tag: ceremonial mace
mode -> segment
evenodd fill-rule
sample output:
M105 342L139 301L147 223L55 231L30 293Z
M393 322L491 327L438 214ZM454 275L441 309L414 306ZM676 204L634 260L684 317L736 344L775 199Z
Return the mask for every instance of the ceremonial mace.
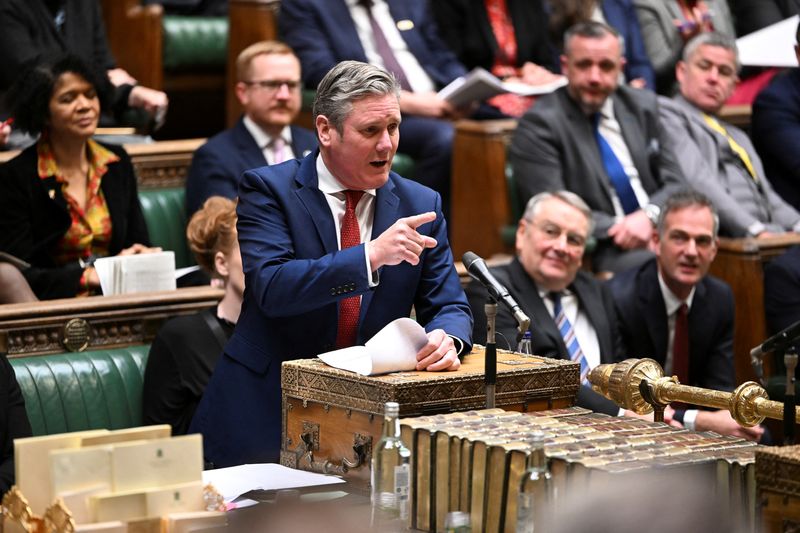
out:
M755 426L767 418L783 420L784 403L770 400L764 388L752 381L744 382L732 392L725 392L684 385L680 384L676 376L665 377L662 367L654 359L630 359L614 364L600 364L591 371L588 378L594 390L624 408L640 414L647 414L654 411L654 419L659 422L663 422L664 408L673 401L689 404L728 410L735 421L745 427ZM800 407L795 407L795 421L800 423Z

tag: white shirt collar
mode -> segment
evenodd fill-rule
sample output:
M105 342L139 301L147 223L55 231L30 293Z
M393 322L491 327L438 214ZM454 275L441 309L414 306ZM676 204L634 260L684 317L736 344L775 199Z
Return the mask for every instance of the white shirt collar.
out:
M321 154L318 154L316 160L316 169L318 177L318 187L320 191L326 194L332 194L341 193L347 189L330 171L325 164ZM374 196L376 195L376 189L371 189L364 190L364 193Z
M269 146L273 139L273 137L268 134L248 116L244 114L243 123L248 131L254 139L258 147L262 150ZM279 136L283 139L286 144L291 147L292 141L291 128L287 124L281 131Z
M604 103L601 107L599 111L601 118L606 118L606 119L615 117L614 112L614 106L613 99L610 94L606 99Z
M660 271L658 273L658 279L660 288L668 317L673 315L680 307L684 302L684 301L678 298L669 288L664 281ZM693 287L685 301L689 310L691 309L692 305L693 297L695 293L696 287Z

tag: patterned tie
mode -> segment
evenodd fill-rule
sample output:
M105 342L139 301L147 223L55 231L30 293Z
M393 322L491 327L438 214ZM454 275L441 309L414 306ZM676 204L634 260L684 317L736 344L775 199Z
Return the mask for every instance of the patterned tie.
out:
M610 145L599 131L600 113L597 113L592 116L595 137L600 151L604 166L612 184L621 203L623 210L626 215L638 210L640 206L630 182L629 178L625 171L623 166L614 153Z
M683 303L676 312L675 328L673 342L673 374L677 377L681 384L689 385L689 349L688 326L688 307L686 303Z
M589 367L585 357L580 347L573 327L567 318L561 303L561 293L557 292L551 292L549 296L553 303L553 313L556 324L567 348L572 361L580 363L580 371L581 383L585 383L589 372Z
M515 68L517 56L517 43L514 28L508 10L506 0L484 0L491 27L497 43L498 47L492 72L501 77L509 76L515 74ZM503 76L497 72L495 67L511 67L510 72Z
M279 136L274 138L270 144L272 150L273 160L273 164L278 164L286 161L286 144L282 137Z
M339 315L338 319L336 347L341 348L353 346L356 341L360 308L360 295L343 299L339 303ZM361 241L358 221L355 213L355 209L364 193L363 191L345 190L345 211L341 226L341 243L340 250L359 245Z
M703 113L703 117L706 123L711 129L725 137L728 142L731 149L738 157L751 177L756 183L759 179L749 155L745 149L730 136L725 128L713 117Z
M377 53L381 56L385 69L394 74L402 89L408 91L412 90L405 73L394 54L392 49L385 35L379 25L372 12L373 0L359 0L358 4L365 8L371 26L374 42Z

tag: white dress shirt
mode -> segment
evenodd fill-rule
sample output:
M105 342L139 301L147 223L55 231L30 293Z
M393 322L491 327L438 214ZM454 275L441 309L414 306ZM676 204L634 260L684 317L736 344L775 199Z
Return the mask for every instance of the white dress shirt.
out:
M243 123L248 131L254 139L257 145L262 151L266 160L269 165L273 165L275 160L271 144L274 138L268 134L249 117L246 114L243 119ZM284 141L284 160L292 159L296 157L292 148L292 141L291 128L287 125L280 131L280 136Z
M344 191L347 190L327 168L320 154L316 157L316 167L318 178L318 189L324 193L333 218L337 240L337 247L341 250L341 226L345 211L346 203ZM370 273L370 286L376 286L378 282L377 272L373 272L369 259L369 242L372 238L372 232L374 216L376 189L367 189L354 210L359 224L360 240L364 244L366 272Z
M629 179L636 197L641 207L646 206L649 202L649 196L644 189L630 152L625 141L620 125L615 116L614 110L613 99L609 96L600 111L599 132L607 142L622 166ZM610 181L606 185L610 195L616 216L619 220L625 216L621 203L613 186Z
M411 20L395 21L392 16L387 3L383 0L373 0L372 14L390 46L397 61L404 72L413 92L428 92L435 91L435 85L408 47L402 36L401 28L406 31L414 26ZM358 0L346 0L353 21L368 62L374 65L385 67L374 43L372 28L368 15L364 7L358 4Z

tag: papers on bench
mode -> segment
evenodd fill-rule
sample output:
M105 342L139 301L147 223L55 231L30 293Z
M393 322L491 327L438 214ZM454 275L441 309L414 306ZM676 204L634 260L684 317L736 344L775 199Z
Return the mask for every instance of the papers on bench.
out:
M211 483L223 497L226 502L230 502L242 495L253 490L274 490L302 488L345 483L340 477L296 470L276 464L268 464L248 464L232 467L204 471L202 475L204 483Z
M354 346L320 354L319 358L324 362L333 367L358 373L362 375L372 375L400 371L415 370L417 361L416 354L427 344L427 335L424 329L415 321L409 318L401 318L392 321L362 346Z
M483 68L477 67L464 76L458 78L439 91L438 96L457 107L476 101L481 101L499 94L512 93L523 96L529 96L547 94L567 84L566 78L562 76L553 82L536 86L515 82L504 82L499 79Z
M103 296L141 292L176 290L174 251L165 251L156 253L118 256L97 259L94 265L100 279Z
M794 51L795 35L798 23L798 16L796 15L740 38L736 41L741 64L747 66L790 67L798 67L798 62Z

